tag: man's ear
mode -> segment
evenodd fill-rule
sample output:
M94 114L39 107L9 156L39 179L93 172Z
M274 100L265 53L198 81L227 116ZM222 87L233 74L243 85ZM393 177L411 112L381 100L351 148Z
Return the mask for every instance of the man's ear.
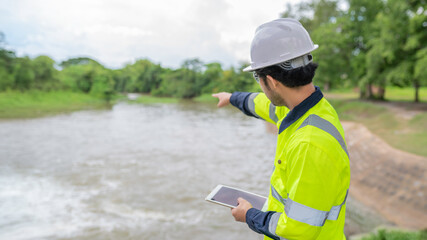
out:
M278 81L269 75L266 75L266 80L268 81L269 85L273 87L273 88L277 88L280 83L278 82L280 81Z

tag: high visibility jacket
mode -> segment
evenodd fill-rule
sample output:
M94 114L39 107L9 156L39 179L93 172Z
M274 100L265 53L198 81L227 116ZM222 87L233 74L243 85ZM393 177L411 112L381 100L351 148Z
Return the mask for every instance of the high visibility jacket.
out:
M270 181L271 185L265 212L252 208L246 213L246 221L251 229L266 236L265 239L317 239L340 240L344 239L345 205L350 182L350 172L349 157L344 137L344 132L335 110L323 96L320 90L316 86L316 91L291 111L285 107L275 107L263 93L245 93L237 92L233 93L230 102L248 115L263 119L269 122L276 124L279 130L274 168Z

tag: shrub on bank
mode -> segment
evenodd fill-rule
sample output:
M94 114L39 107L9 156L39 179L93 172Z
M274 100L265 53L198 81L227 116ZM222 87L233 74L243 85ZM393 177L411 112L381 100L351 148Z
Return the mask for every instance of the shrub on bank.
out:
M427 240L427 229L426 229L419 231L411 231L392 229L380 229L373 233L372 233L367 236L362 237L360 240Z

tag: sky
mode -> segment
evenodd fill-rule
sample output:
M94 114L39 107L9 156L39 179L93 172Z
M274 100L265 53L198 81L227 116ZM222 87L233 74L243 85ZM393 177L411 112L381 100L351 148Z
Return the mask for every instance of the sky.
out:
M58 63L73 57L91 57L107 67L115 69L120 68L139 59L148 59L165 67L178 68L185 59L198 58L204 63L219 62L225 66L237 66L241 61L250 62L250 46L256 27L268 21L278 18L291 0L157 0L34 0L0 0L0 30L5 36L6 48L13 50L20 57L28 55L32 58L41 55L46 55L52 58Z

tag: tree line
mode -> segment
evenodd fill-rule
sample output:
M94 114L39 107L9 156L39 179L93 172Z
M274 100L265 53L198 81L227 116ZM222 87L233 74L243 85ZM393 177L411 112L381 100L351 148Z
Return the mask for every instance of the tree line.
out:
M180 67L176 69L166 68L147 59L141 59L120 69L113 70L105 67L94 59L85 57L69 59L58 64L48 56L39 56L33 59L26 57L17 57L13 51L0 48L0 91L12 90L25 91L34 89L43 91L68 90L91 94L104 98L108 100L116 93L132 92L139 93L149 93L155 96L159 96L183 98L193 98L202 94L220 91L248 91L257 89L251 74L241 71L247 64L243 64L237 69L231 67L227 69L223 69L220 63L215 62L204 64L198 58L185 60Z
M309 32L314 43L319 44L320 48L313 52L314 59L319 65L314 82L325 89L349 88L358 87L362 99L384 99L386 86L414 87L414 101L419 101L418 88L427 85L427 13L426 0L307 0L294 5L288 4L281 16L296 18L304 25ZM191 98L206 93L221 91L255 91L260 89L250 74L241 71L249 63L241 63L236 67L232 66L224 70L219 62L204 63L197 58L184 60L179 68L173 69L164 67L147 59L141 59L120 69L111 70L91 58L71 58L58 64L48 56L39 56L32 59L28 57L17 57L15 52L5 48L5 35L0 33L0 92L10 89L23 91L34 89L45 91L64 89L92 94L108 99L116 92L130 92L149 93L156 96L168 96L182 98Z

